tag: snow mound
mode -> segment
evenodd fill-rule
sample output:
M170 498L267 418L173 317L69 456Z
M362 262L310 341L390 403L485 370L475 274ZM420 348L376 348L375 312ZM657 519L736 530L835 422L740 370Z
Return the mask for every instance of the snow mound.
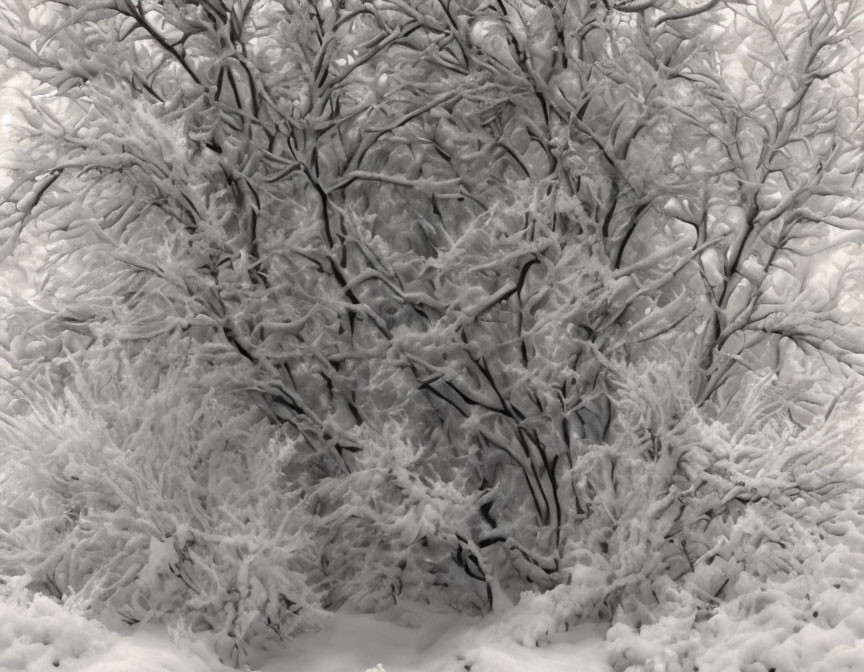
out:
M730 599L705 611L680 587L672 599L657 607L657 619L637 630L624 623L615 624L608 633L610 661L615 672L682 672L697 669L701 672L844 672L862 672L864 666L864 518L852 511L838 516L830 523L831 537L809 548L810 554L796 573L759 578L743 571L733 582Z
M29 598L0 594L0 672L49 672L55 669L67 672L214 672L213 661L206 662L192 651L180 651L176 645L170 643L167 634L157 635L141 631L132 636L123 636L108 629L103 625L71 611L48 597L37 595Z
M700 660L700 669L706 672L722 672L728 669L773 669L777 672L839 672L843 671L858 672L864 668L864 538L858 520L856 526L847 521L837 523L840 539L812 559L808 573L783 582L747 586L747 576L739 580L740 596L727 605L706 624L713 641Z

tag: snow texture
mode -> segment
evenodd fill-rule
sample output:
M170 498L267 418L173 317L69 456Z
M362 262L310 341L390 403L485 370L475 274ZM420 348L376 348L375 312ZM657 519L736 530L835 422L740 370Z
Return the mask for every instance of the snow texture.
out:
M576 660L581 672L605 672L610 669L606 663L601 629L587 625L553 636L547 646L525 647L513 640L501 626L507 615L491 617L482 620L445 613L433 613L417 605L398 607L376 616L343 612L334 615L320 632L301 636L288 644L283 654L272 658L263 665L262 672L438 672L544 672L563 672L573 669Z
M506 636L498 619L477 620L464 616L431 612L417 605L402 606L378 615L343 612L334 614L320 631L299 636L280 651L260 652L248 668L262 672L447 672L564 672L573 669L574 660L579 662L579 672L607 672L601 629L588 625L554 636L545 647L524 647ZM0 672L39 672L57 669L78 672L215 672L229 669L218 663L216 655L194 640L173 640L163 628L152 626L137 629L133 634L118 632L60 605L48 597L37 595L30 601L7 596L0 598Z
M154 629L140 629L131 635L123 636L98 622L75 613L45 596L35 595L30 601L6 595L0 598L0 672L45 672L56 669L72 672L213 672L224 669L217 661L216 656L202 651L204 658L193 651L191 643L185 646L172 643L165 633Z

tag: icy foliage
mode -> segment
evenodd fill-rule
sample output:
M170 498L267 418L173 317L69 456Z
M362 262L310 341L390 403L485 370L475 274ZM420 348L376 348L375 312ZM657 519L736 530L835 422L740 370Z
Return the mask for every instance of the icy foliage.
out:
M391 421L381 433L357 437L363 450L354 458L351 472L343 476L325 478L315 483L306 494L308 504L315 513L316 544L320 549L321 579L329 594L327 600L330 605L340 605L347 600L352 607L367 611L377 611L394 605L399 598L448 601L458 609L481 609L487 598L486 594L476 595L477 587L462 579L463 573L452 569L452 555L464 563L481 563L479 550L471 540L469 521L481 495L465 488L465 480L454 473L446 480L429 470L421 451L407 440L399 426ZM447 583L461 581L463 585L461 594ZM484 567L474 568L475 578L483 578Z
M64 597L94 610L111 609L129 622L178 621L194 631L212 630L224 659L238 661L245 645L287 635L315 624L317 597L306 585L306 572L312 557L307 515L286 483L283 469L290 457L290 448L267 438L271 432L256 413L225 406L212 396L195 394L187 379L201 374L192 367L173 368L142 353L133 364L114 348L104 348L76 375L63 403L44 395L35 410L6 418L1 455L8 467L3 494L2 565L4 574L27 574L32 587L57 598Z
M189 628L214 631L224 658L238 664L246 644L287 636L315 622L317 604L375 610L408 598L489 614L520 601L533 623L511 626L514 640L536 644L583 619L614 618L644 632L644 660L667 628L717 606L746 575L767 584L800 573L804 560L792 538L819 546L829 517L857 495L857 474L845 465L860 427L849 410L864 364L860 310L862 211L859 39L863 17L858 0L748 3L419 0L256 0L142 3L81 0L37 5L0 1L0 47L10 66L32 78L6 165L11 182L0 204L0 254L28 274L29 294L7 297L10 315L1 333L7 398L0 452L9 471L0 563L5 573L29 574L33 587L137 620L182 618ZM658 603L684 604L656 618Z
M617 672L652 672L658 668L672 672L774 669L778 672L849 670L859 669L864 649L861 601L864 582L864 549L859 499L859 512L833 512L831 522L826 523L825 539L790 541L790 550L800 563L792 572L776 574L768 579L743 571L731 582L728 600L717 603L706 612L687 590L679 588L661 594L653 622L637 631L622 623L612 627L607 636L611 644L610 658Z

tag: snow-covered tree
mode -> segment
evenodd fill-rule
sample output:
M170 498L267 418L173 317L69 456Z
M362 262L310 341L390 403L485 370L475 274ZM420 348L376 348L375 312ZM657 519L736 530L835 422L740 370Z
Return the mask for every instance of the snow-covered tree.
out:
M30 78L12 155L4 161L13 176L2 205L5 259L25 258L39 290L22 301L8 324L9 393L27 400L34 380L53 393L86 389L93 360L137 361L154 353L186 353L171 365L199 377L182 389L256 419L220 451L245 456L244 481L275 438L293 448L283 467L286 491L307 505L318 564L303 571L328 606L346 598L370 608L404 594L486 609L524 589L577 584L587 563L610 584L570 615L614 609L641 594L659 577L701 576L718 540L743 518L784 502L759 490L769 480L816 502L845 487L846 477L826 460L814 474L768 456L823 426L863 365L856 299L861 235L860 3L853 0L731 3L423 0L49 1L31 4L2 0L0 38L9 66ZM113 417L97 399L86 412Z

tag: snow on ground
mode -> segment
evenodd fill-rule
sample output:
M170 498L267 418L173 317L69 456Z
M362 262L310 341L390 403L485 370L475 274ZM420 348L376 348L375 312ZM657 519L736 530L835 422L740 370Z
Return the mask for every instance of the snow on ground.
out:
M361 614L339 613L332 616L323 630L302 636L289 643L284 652L262 664L262 672L461 672L467 669L474 672L605 672L611 669L605 662L604 628L587 625L553 636L549 645L537 648L524 647L505 636L500 619L479 620L452 614L434 614L418 606L401 606L395 610L376 616Z
M812 552L799 575L765 581L743 574L737 578L733 599L719 606L710 618L697 623L687 609L658 616L658 622L636 632L619 623L610 630L589 624L545 637L549 622L540 608L546 601L527 599L508 612L481 619L434 611L416 604L404 604L376 616L344 611L331 615L321 630L301 635L277 650L254 655L247 670L262 672L559 672L676 672L697 668L705 672L864 672L864 534L859 516L851 512L833 520L833 540ZM153 625L131 630L123 626L111 628L80 615L42 595L24 599L22 591L3 590L0 584L0 672L221 672L230 672L201 641L171 640L165 629ZM546 645L538 647L520 645L538 638Z
M37 595L30 601L0 594L0 672L50 672L57 670L68 672L214 672L228 670L215 661L215 656L203 655L214 660L205 660L188 648L172 643L165 630L144 628L133 634L125 636L110 630L101 624L68 610L48 597Z
M335 613L322 630L300 636L287 644L283 650L259 655L249 668L263 672L465 672L606 672L604 630L587 625L552 637L550 645L530 649L505 638L500 619L479 620L452 614L433 613L413 604L378 615ZM37 594L31 601L0 595L0 672L49 672L57 670L72 672L225 672L230 669L219 664L214 655L193 642L173 642L164 629L153 627L140 628L131 634L118 632L61 606L49 598Z
M850 512L844 521L840 516L833 523L835 537L806 564L806 572L783 582L770 582L766 585L751 579L749 590L745 581L740 596L722 609L706 624L705 633L709 643L699 660L702 672L726 672L730 670L774 670L778 672L864 672L864 531L861 518Z

